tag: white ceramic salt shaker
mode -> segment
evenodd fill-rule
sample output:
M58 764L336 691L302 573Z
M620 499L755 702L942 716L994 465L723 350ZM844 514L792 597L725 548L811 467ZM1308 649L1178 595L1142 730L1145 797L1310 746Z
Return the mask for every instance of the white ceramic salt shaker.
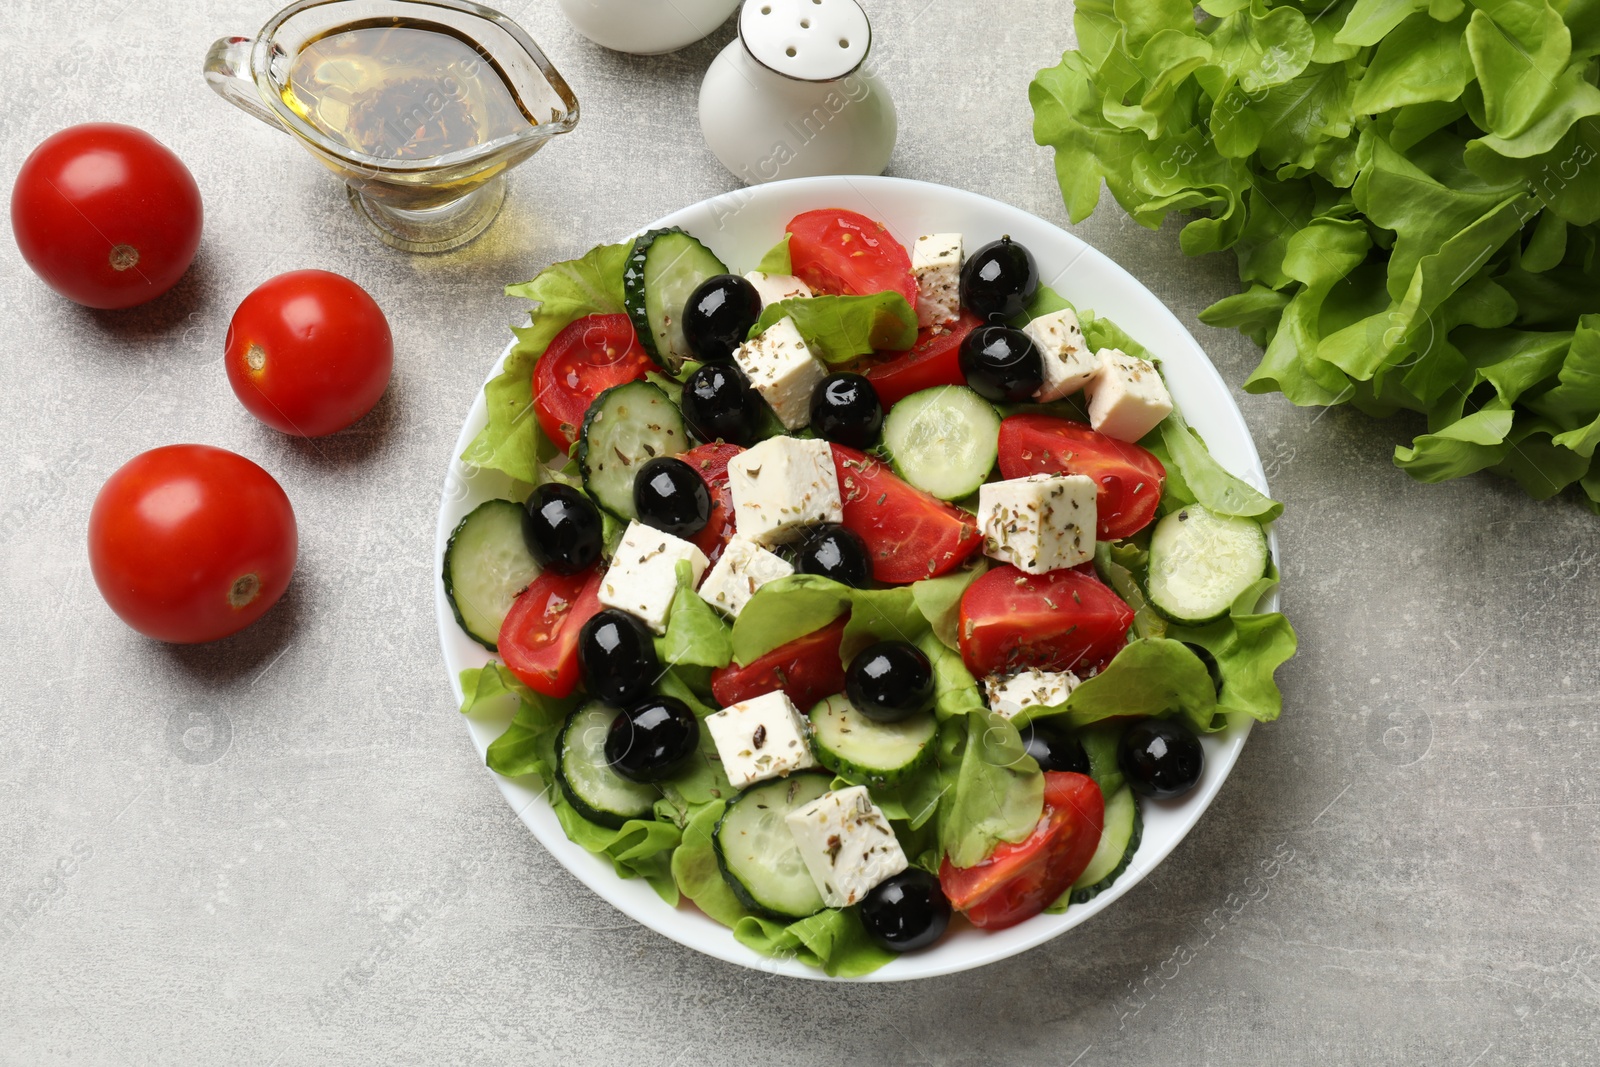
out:
M558 0L559 6L577 29L594 42L612 50L643 55L653 55L676 51L704 38L719 28L738 5L739 0Z
M733 174L754 185L782 178L844 173L879 174L886 168L898 134L894 103L868 61L871 43L870 21L856 0L746 0L738 18L739 37L715 58L703 81L699 101L701 127L712 151Z

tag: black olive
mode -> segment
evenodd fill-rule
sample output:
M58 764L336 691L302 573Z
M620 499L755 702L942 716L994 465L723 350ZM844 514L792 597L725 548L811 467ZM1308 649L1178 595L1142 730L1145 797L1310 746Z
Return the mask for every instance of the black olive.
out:
M1119 764L1134 792L1156 799L1168 799L1186 793L1197 784L1203 771L1204 757L1202 746L1193 731L1179 720L1147 718L1135 722L1125 731L1119 746Z
M734 364L708 363L695 370L685 382L680 399L680 408L690 431L699 439L708 443L719 440L743 446L752 444L760 418L762 401L740 368Z
M879 722L897 722L932 707L935 689L931 664L927 656L907 641L891 640L873 644L855 656L846 673L846 693L851 703L864 717Z
M682 326L686 342L696 358L704 362L723 362L731 359L733 351L746 340L749 331L759 319L762 310L761 299L753 284L739 275L726 274L714 276L701 283L690 296L682 311Z
M570 486L559 483L547 483L535 487L525 502L522 523L523 537L529 552L542 567L558 574L571 575L591 568L600 557L603 540L601 516L596 506L585 494Z
M669 778L682 769L697 750L700 737L700 725L693 712L681 700L666 696L651 696L619 713L607 733L604 750L607 762L618 775L631 781L649 783Z
M658 677L660 670L652 633L641 620L625 612L608 608L600 611L585 622L579 634L578 657L586 687L592 695L608 704L625 705L645 695Z
M1224 684L1220 666L1214 655L1206 647L1190 642L1182 642L1185 646L1197 656L1205 666L1213 684L1216 693L1219 697Z
M1023 331L1001 325L986 325L975 329L963 340L958 355L959 366L969 386L991 402L1020 402L1030 400L1043 384L1043 364L1041 355L1031 338Z
M937 941L946 929L951 917L951 906L935 876L924 870L912 868L884 880L868 892L859 905L859 916L869 935L882 946L893 952L905 952L923 948Z
M639 521L647 525L680 538L692 537L704 528L711 514L711 502L709 490L704 480L685 461L672 457L656 457L641 465L634 478L633 493L635 508Z
M1089 774L1090 764L1084 747L1078 737L1043 722L1026 724L1019 728L1024 750L1033 757L1042 771L1060 771Z
M883 423L883 410L876 392L869 380L861 375L850 373L835 373L827 376L814 390L810 404L811 429L824 439L859 449L867 449L877 440Z
M1024 314L1039 290L1040 278L1036 262L1027 248L1006 236L977 250L965 261L960 274L960 300L968 310L987 320L1009 321Z
M868 550L861 536L841 525L829 523L817 525L796 551L796 568L799 573L822 576L856 588L866 588L870 585L871 568Z

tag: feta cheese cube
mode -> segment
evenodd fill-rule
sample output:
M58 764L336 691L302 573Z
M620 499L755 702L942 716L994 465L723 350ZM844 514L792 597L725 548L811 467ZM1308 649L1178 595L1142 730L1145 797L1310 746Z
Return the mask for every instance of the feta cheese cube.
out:
M1173 411L1173 403L1158 370L1152 363L1115 349L1104 349L1097 353L1100 369L1084 388L1089 401L1088 412L1093 429L1120 440L1136 442L1152 430Z
M709 716L703 721L711 734L724 770L731 784L739 790L758 782L815 766L815 760L808 745L808 722L787 696L780 690L739 702Z
M989 557L1011 564L1028 574L1039 574L1080 564L1093 558L1097 523L1097 486L1088 476L1043 474L981 485L979 497L978 522L984 541L984 551Z
M1062 704L1080 683L1078 676L1071 672L1050 672L1029 668L1016 674L991 676L984 681L989 706L992 711L1009 719L1028 707L1052 707Z
M1044 372L1043 386L1034 395L1041 402L1056 400L1078 391L1100 370L1099 359L1089 351L1077 316L1070 308L1061 310L1031 320L1023 330L1033 340L1041 355Z
M786 429L793 430L807 426L810 418L810 403L814 389L828 374L814 357L791 317L786 317L768 327L763 333L739 346L734 353L735 360L757 391L773 410Z
M813 291L804 281L793 275L779 275L753 271L744 275L745 279L751 282L759 295L763 309L772 304L787 299L813 297Z
M963 258L963 239L961 233L920 236L915 243L912 252L912 273L918 284L917 314L919 327L926 327L956 320L960 311L960 274Z
M665 631L667 618L677 590L676 565L679 560L689 560L697 584L709 563L706 557L694 544L634 520L629 525L602 580L598 598L602 604L636 615L658 635Z
M855 786L827 793L785 817L803 859L827 906L844 907L857 903L880 882L907 869L907 859L882 811L872 801L866 786Z
M735 524L738 534L762 546L797 539L808 525L842 521L842 503L832 451L826 440L772 437L733 457L728 464L730 488L735 510Z
M744 537L736 536L725 546L722 554L705 578L698 591L700 597L723 613L736 618L758 589L767 582L793 574L795 569L785 560Z

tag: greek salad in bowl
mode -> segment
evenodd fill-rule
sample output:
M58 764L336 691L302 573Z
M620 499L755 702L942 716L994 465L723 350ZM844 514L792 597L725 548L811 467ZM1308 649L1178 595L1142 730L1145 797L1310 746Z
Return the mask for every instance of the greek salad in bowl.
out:
M466 714L511 698L516 715L486 754L501 776L538 775L565 836L675 904L687 900L749 948L852 977L938 943L954 923L996 931L1088 902L1121 877L1140 847L1142 803L1181 804L1204 770L1203 736L1239 719L1271 721L1282 707L1273 672L1295 652L1295 635L1281 613L1256 611L1278 580L1266 530L1280 506L1220 466L1171 400L1157 358L1115 324L1043 286L1031 251L1005 234L932 233L903 247L880 222L851 210L824 207L795 215L766 256L740 274L684 229L659 229L556 265L509 292L538 302L499 374L485 386L486 421L461 459L509 476L512 492L474 507L455 527L443 556L443 587L458 626L497 658L460 674Z

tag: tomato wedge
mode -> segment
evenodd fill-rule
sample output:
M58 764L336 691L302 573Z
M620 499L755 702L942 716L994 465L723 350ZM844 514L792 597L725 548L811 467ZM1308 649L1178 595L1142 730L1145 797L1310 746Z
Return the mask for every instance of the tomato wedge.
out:
M602 608L598 598L601 576L599 567L576 575L565 576L543 571L514 602L502 624L497 643L502 662L521 681L535 691L554 697L567 697L576 686L579 678L577 648L579 633L584 623Z
M918 287L911 273L911 257L882 223L845 209L821 209L798 214L786 227L791 236L789 247L793 272L819 294L868 295L885 291L899 292L915 308Z
M584 416L594 399L607 388L644 378L655 365L639 343L632 322L626 314L591 315L576 320L559 332L536 363L531 385L534 407L541 429L552 442L566 452L578 438Z
M875 580L889 584L904 584L949 573L981 548L982 543L972 514L923 492L896 476L885 462L849 447L833 443L832 447L843 504L843 524L863 538L868 548Z
M827 626L788 643L742 667L732 663L712 672L712 693L723 707L781 688L803 713L824 699L844 690L845 682L840 649L848 614Z
M864 374L872 383L882 406L887 409L904 397L925 389L945 385L961 385L966 382L959 365L959 349L967 334L983 322L978 316L963 310L956 322L921 328L914 346L898 357L869 368Z
M1003 419L998 437L999 467L1006 480L1037 474L1077 474L1091 477L1099 486L1097 501L1098 540L1112 540L1131 536L1153 521L1160 501L1166 474L1163 464L1151 453L1137 445L1114 439L1081 423L1042 414L1019 414Z
M737 445L725 443L712 443L695 447L677 457L691 466L707 485L711 499L711 512L706 526L690 540L706 555L710 564L716 563L726 545L735 534L735 517L728 471L729 461L745 449Z
M1078 569L1066 569L1030 576L1007 564L992 569L972 583L962 596L958 640L965 665L978 677L1033 667L1056 672L1106 664L1126 643L1126 634L1134 619L1133 610L1097 578Z
M1012 926L1041 912L1068 890L1087 867L1099 843L1104 821L1104 801L1098 785L1086 775L1068 772L1045 772L1044 811L1031 836L1018 843L1000 843L989 857L972 867L956 868L944 859L939 874L940 885L952 905L979 928L998 929Z

